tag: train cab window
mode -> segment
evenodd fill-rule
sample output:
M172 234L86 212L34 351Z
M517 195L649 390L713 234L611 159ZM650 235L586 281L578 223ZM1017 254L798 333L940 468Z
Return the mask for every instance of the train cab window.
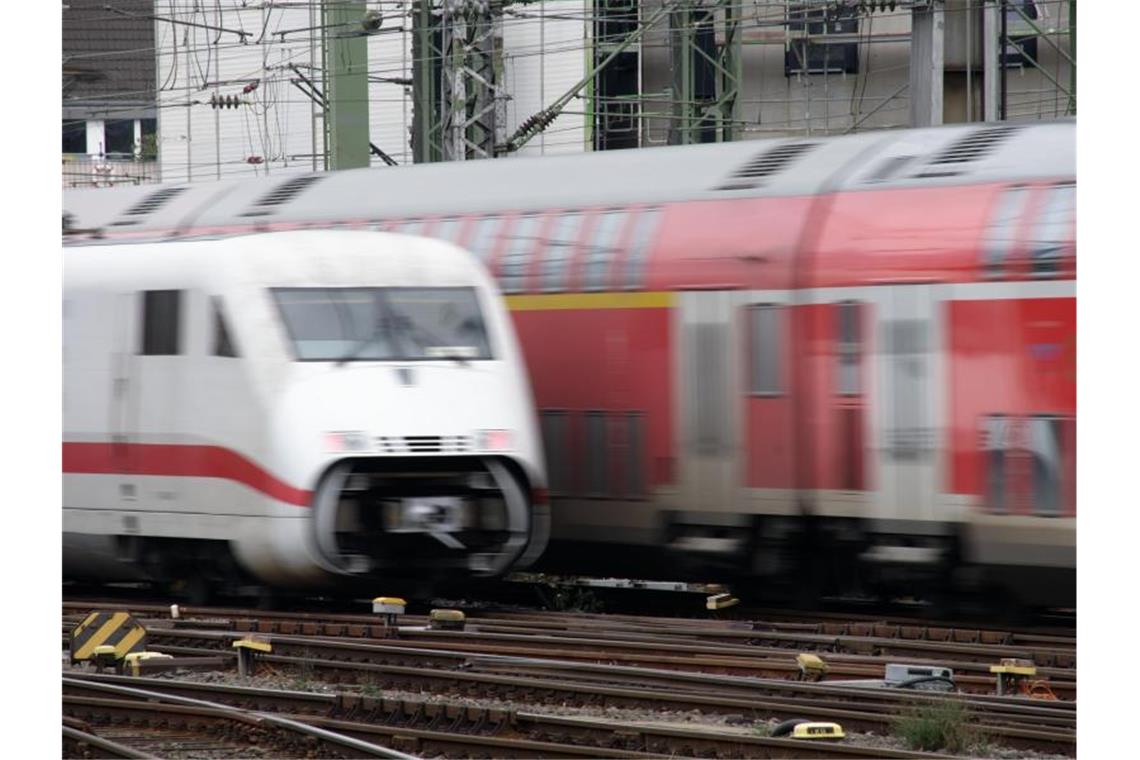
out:
M1068 183L1054 186L1048 189L1041 212L1033 229L1030 250L1032 272L1034 276L1044 278L1056 276L1059 271L1062 258L1072 239L1075 210L1075 185Z
M749 391L752 395L777 395L781 393L780 366L781 351L782 307L775 304L759 304L748 307L749 361L750 372Z
M593 230L592 239L587 250L584 271L584 290L605 290L610 267L617 251L618 236L628 215L625 211L608 211L598 217Z
M143 291L142 312L142 323L140 355L176 355L180 353L180 329L181 291L175 290Z
M567 273L569 261L577 245L583 219L583 214L575 212L563 215L556 221L552 233L545 242L543 257L543 291L561 291L567 289Z
M1029 189L1024 187L1013 187L1003 192L1000 196L987 226L983 247L983 266L985 275L989 277L999 277L1005 274L1008 257L1015 247L1018 224L1029 196Z
M626 289L636 289L644 286L644 274L645 266L654 236L657 230L661 214L660 209L653 208L643 210L637 220L627 262L627 274Z
M222 309L220 298L214 297L212 301L213 336L212 355L220 357L236 358L238 355Z
M485 265L493 252L503 220L501 217L484 217L476 222L467 244L468 248L476 254Z
M324 361L431 360L435 359L484 360L493 357L475 289L471 287L393 288L284 288L272 290L296 357L299 361Z
M522 216L516 222L513 230L509 235L509 246L504 256L501 269L500 280L503 293L516 293L522 290L526 281L527 265L536 243L541 219L537 216Z
M861 353L861 303L849 301L837 304L837 351L839 370L837 386L839 394L849 396L859 395L860 391L860 380L859 373Z

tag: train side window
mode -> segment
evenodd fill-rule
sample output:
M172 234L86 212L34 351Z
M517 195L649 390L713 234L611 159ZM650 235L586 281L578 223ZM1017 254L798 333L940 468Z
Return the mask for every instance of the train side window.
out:
M467 247L477 255L482 262L486 264L493 250L503 221L502 217L493 216L480 219L476 223Z
M1010 436L1010 421L1004 414L992 414L984 417L982 421L982 451L985 458L985 503L987 511L999 514L1006 512L1006 451Z
M618 236L628 215L625 211L608 211L598 217L593 232L593 238L587 250L584 273L584 290L604 290L611 263L616 255Z
M569 492L570 478L569 456L570 452L568 437L568 415L564 410L546 409L540 411L540 422L544 449L548 472L550 493L558 495L563 495Z
M587 495L594 496L602 496L607 494L607 465L609 461L606 431L606 422L605 413L601 411L587 411L584 416L585 428L585 490Z
M626 484L628 497L637 498L642 497L645 492L645 469L643 465L644 455L644 415L641 411L628 412L623 416L626 424L626 440L628 459L626 469L628 480Z
M441 240L454 243L462 225L462 219L458 218L449 218L438 222L432 232L432 237Z
M1064 467L1064 460L1062 428L1063 418L1054 415L1040 414L1029 419L1028 441L1032 463L1033 501L1035 515L1051 517L1061 514L1062 492L1062 474Z
M568 263L577 244L584 216L577 211L562 215L555 223L553 232L548 239L544 241L543 282L543 289L548 292L565 290L567 286L567 277Z
M1075 211L1075 185L1070 183L1053 186L1048 189L1042 210L1033 231L1030 253L1033 276L1043 278L1056 276L1065 249L1070 243Z
M988 223L983 244L983 266L985 275L989 277L1000 277L1005 273L1006 263L1016 243L1016 239L1018 224L1029 196L1029 189L1024 187L1013 187L1002 193L998 200L993 214Z
M534 249L541 219L535 215L520 217L516 222L514 229L510 235L509 247L503 258L500 277L500 282L504 293L517 293L523 289L529 256Z
M143 291L143 319L142 342L139 350L140 355L176 355L180 353L180 331L181 291L175 290Z
M236 358L238 354L224 315L220 298L213 296L212 300L213 330L213 338L212 355L220 357Z
M649 252L660 221L661 211L656 208L644 209L637 218L627 263L627 274L626 289L636 289L644 286L644 271Z
M401 234L417 236L418 235L422 235L425 225L425 220L410 220L404 222L398 226L395 231Z
M748 307L749 348L750 352L749 363L750 368L749 391L752 395L777 395L781 393L780 373L782 309L778 304L756 304Z
M837 352L839 368L838 391L841 395L853 396L860 394L860 375L859 371L862 348L861 326L862 304L852 301L837 303Z

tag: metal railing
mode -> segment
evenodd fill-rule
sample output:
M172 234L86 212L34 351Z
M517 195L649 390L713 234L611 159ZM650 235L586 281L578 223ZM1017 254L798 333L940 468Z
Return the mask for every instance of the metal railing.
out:
M62 179L64 188L97 187L110 187L128 185L150 184L159 182L158 161L151 159L142 159L127 155L119 156L111 155L91 157L85 154L62 154Z

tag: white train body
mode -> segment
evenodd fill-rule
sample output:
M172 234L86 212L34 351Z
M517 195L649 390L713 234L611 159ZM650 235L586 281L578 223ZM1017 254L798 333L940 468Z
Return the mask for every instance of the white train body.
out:
M208 571L217 580L239 575L277 586L327 585L343 578L401 571L494 574L533 560L544 547L549 526L545 476L531 392L511 321L493 282L470 254L445 242L375 232L315 231L252 235L205 241L84 246L65 251L64 338L63 524L65 576L187 579ZM432 333L425 320L454 318L472 344Z

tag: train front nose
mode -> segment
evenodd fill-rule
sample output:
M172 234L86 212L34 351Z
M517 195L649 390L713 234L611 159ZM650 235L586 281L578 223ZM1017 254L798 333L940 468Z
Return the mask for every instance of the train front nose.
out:
M493 367L453 366L347 368L329 372L300 385L287 399L283 416L294 420L295 429L309 431L307 452L297 452L316 481L312 518L313 544L321 562L332 572L357 574L441 571L493 575L506 571L522 554L533 537L532 477L524 452L531 447L519 400L505 397Z

